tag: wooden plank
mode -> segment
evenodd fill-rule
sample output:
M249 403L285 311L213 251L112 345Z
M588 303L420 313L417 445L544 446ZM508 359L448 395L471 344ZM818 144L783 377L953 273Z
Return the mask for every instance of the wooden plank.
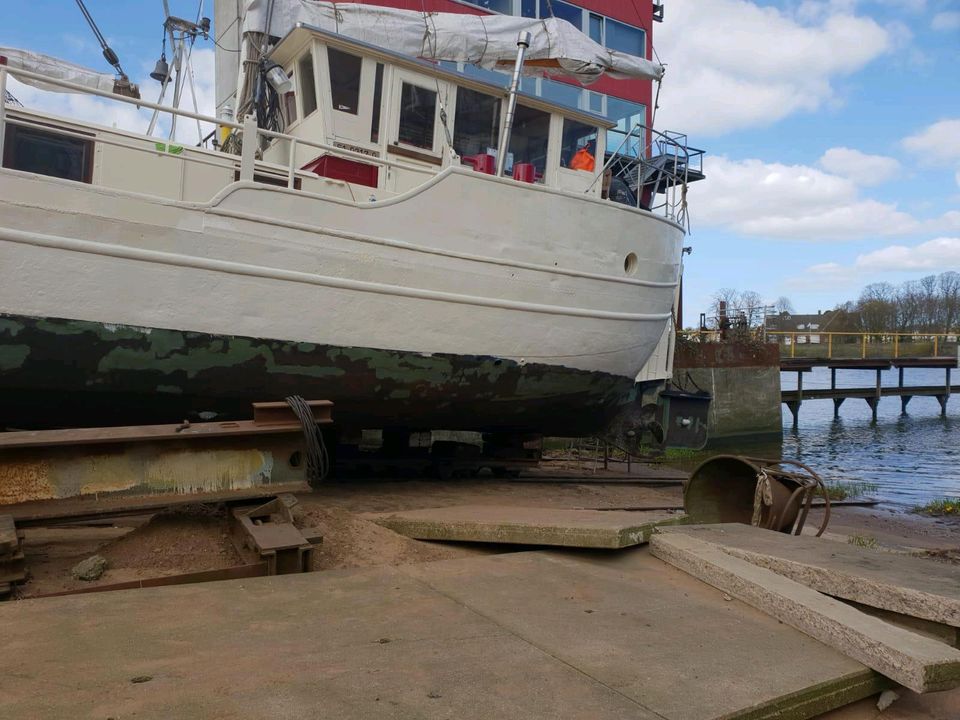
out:
M932 560L862 548L830 540L776 533L740 524L687 526L676 531L718 546L725 552L775 572L826 594L886 610L960 628L960 567Z
M849 605L775 573L728 554L718 547L685 534L664 532L651 537L651 550L655 556L740 600L749 604L798 629L918 693L940 691L960 686L960 651L937 641L914 633L858 611Z

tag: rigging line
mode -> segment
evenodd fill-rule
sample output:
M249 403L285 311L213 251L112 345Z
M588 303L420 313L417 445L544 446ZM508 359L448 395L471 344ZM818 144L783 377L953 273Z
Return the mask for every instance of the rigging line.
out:
M121 76L127 77L120 64L119 59L115 52L110 48L105 39L85 5L83 0L75 0L78 6L100 45L102 49L104 58Z
M650 46L657 62L661 65L663 64L660 59L653 41L653 34L650 27L649 29L643 21L643 17L637 4L636 0L631 0L631 3L634 9L637 13L638 21L641 27L650 39Z

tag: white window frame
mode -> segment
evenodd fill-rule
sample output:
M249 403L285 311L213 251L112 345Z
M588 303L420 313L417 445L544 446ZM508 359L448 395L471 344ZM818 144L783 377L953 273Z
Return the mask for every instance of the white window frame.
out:
M433 78L396 67L391 82L391 107L389 133L386 139L387 146L398 146L430 155L442 160L443 156L440 141L443 131L441 115L441 107L444 99L442 95L445 84L436 82ZM399 142L399 130L401 114L400 102L403 82L437 94L433 131L432 146L428 149Z

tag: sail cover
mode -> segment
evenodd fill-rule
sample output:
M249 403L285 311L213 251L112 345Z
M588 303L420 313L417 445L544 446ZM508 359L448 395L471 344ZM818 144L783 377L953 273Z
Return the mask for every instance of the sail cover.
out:
M532 41L526 53L525 72L529 74L563 74L574 77L583 84L589 84L604 74L617 78L660 79L663 67L644 58L607 49L582 33L569 22L555 18L535 19L508 16L412 11L352 3L326 2L315 0L252 0L247 6L242 28L245 37L252 33L283 37L301 23L407 55L427 59L470 63L489 69L511 69L516 59L518 34L523 31L531 32Z
M48 55L20 49L0 46L0 57L6 58L6 65L11 68L24 70L80 85L87 88L105 92L114 92L115 79L112 74L103 73ZM20 82L40 89L66 93L80 92L31 78L17 77Z

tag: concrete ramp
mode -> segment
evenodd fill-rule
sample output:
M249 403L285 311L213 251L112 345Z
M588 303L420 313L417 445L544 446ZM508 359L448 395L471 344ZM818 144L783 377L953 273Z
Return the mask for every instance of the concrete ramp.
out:
M880 691L885 681L861 664L654 559L643 549L624 551L637 557L627 572L538 551L373 570L326 572L34 600L0 605L0 677L6 678L0 696L0 716L44 720L67 717L208 718L365 718L486 720L497 718L588 720L721 720L804 719Z
M464 505L384 513L368 514L364 517L407 537L423 540L431 540L608 549L617 549L645 543L656 525L677 523L683 516L678 513L666 511L607 511L514 506Z

